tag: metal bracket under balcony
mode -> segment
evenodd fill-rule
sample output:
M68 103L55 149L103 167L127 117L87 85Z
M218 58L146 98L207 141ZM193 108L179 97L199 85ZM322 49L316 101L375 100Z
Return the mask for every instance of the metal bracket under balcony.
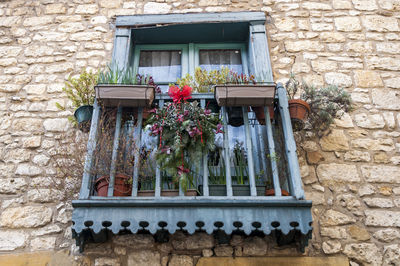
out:
M166 198L160 199L113 199L77 200L73 201L74 210L72 219L73 223L72 230L78 246L82 252L86 242L106 242L110 234L146 232L153 234L156 239L165 239L165 235L172 234L179 230L183 230L191 234L197 231L204 231L210 234L220 233L227 235L239 232L248 235L256 232L273 236L279 245L297 242L302 253L310 238L312 230L311 201L301 200L296 200L292 198L278 199L246 199L234 197L230 199L204 199L181 197L170 199Z

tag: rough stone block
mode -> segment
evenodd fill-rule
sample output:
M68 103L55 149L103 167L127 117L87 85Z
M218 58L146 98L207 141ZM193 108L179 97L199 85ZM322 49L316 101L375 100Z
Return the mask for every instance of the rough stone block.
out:
M376 15L369 15L362 18L363 22L363 23L367 31L387 32L400 31L399 25L397 19L394 17L388 17Z
M320 144L323 151L345 151L349 150L349 146L347 138L343 130L339 130L333 129L329 135L325 136L320 140Z
M27 206L23 207L8 208L1 213L0 222L1 226L5 227L14 228L30 228L39 227L49 223L51 220L52 215L52 211L50 208L42 206Z
M373 234L374 238L378 239L378 240L386 242L391 242L395 240L400 239L400 231L395 229L387 228L389 229L385 229L377 231Z
M372 99L374 104L379 108L389 110L400 110L400 95L397 91L393 90L385 89L373 89L372 92Z
M372 114L372 115L364 113L360 113L362 114L356 114L354 117L356 123L359 127L371 129L383 128L385 126L385 122L381 114Z
M24 247L28 238L28 236L25 232L21 231L12 231L4 230L4 229L0 231L0 250L3 251L10 251L15 250L15 249Z
M209 235L205 233L195 233L197 234L189 235L176 235L172 241L172 245L174 249L181 250L192 250L209 248L213 248L214 246L214 239L212 235Z
M168 265L171 266L193 266L193 260L190 256L184 255L172 255L172 257L170 260Z
M14 194L18 192L19 191L24 190L27 184L24 178L7 178L5 179L1 179L0 182L0 193L5 194Z
M243 244L243 255L246 256L263 256L267 254L268 246L267 242L263 239L259 237L252 237L245 239L245 240Z
M170 9L171 11L171 7L170 5L166 3L149 2L144 5L144 14L164 14L169 13ZM200 3L199 3L200 5L202 4Z
M367 182L386 183L400 183L400 167L398 166L372 166L364 165L366 166L361 166L361 171L363 175Z
M113 239L113 243L117 245L125 246L130 247L137 249L148 249L153 247L154 245L154 239L151 235L141 234L134 234L132 235L119 235L114 237Z
M379 250L379 249L375 244L369 243L361 243L359 244L347 244L343 252L349 257L355 259L364 263L368 263L372 265L381 265L382 259L382 255Z
M337 240L330 240L322 243L322 248L325 254L332 254L339 253L341 250L341 243Z
M379 210L365 210L366 219L364 223L368 226L393 227L400 227L400 213L399 211Z
M323 226L332 226L343 225L353 223L357 221L354 218L337 211L333 210L327 210L320 221L320 225Z
M147 250L143 250L139 251L136 251L129 253L127 261L127 265L129 266L146 265L152 265L156 266L161 265L160 260L160 255L158 252Z
M351 17L348 16L344 17L338 17L334 19L334 22L336 27L338 31L352 32L359 31L362 29L359 18L357 17Z
M56 237L46 237L36 238L38 237L31 239L31 249L32 251L45 250L53 250L55 247Z
M76 7L75 14L88 15L92 15L97 13L99 9L97 5L98 4L88 4L84 5L79 5Z
M327 84L342 87L348 87L352 86L353 83L351 77L345 74L336 72L330 72L325 74L325 79L327 83Z
M340 182L347 182L345 183L352 182L360 182L360 178L358 174L356 166L354 165L340 164L333 163L329 164L321 164L317 167L317 171L318 179L322 182Z
M374 87L382 87L383 83L380 76L378 72L366 70L357 70L359 71L355 71L355 75L356 85L359 87L369 88Z

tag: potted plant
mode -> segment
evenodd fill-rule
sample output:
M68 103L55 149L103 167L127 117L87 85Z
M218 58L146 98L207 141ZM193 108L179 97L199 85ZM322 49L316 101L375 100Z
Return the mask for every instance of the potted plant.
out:
M311 128L316 134L320 136L327 132L327 130L332 123L333 123L335 118L340 118L344 113L352 110L353 108L350 94L343 89L336 86L330 86L319 88L312 86L303 83L302 88L303 92L301 95L302 100L306 101L309 105L311 111L308 118Z
M99 122L99 136L97 142L97 147L94 153L94 161L93 174L97 177L94 182L94 188L96 195L105 197L107 196L110 179L110 170L112 162L113 141L114 137L116 116L116 107L103 112L102 116ZM132 145L131 140L127 135L129 131L122 130L121 136L119 144L117 157L115 163L116 168L114 186L113 196L131 196L132 188L133 159L131 154L129 151ZM127 125L132 125L134 121L126 120L121 122L124 128Z
M305 125L305 121L307 120L308 116L311 111L310 107L308 103L302 99L295 99L296 95L300 88L300 83L298 82L293 74L291 74L290 78L285 84L285 88L287 93L288 99L289 109L292 125L294 131L299 131L303 129Z
M173 102L166 103L162 108L154 110L147 122L151 131L151 135L159 137L159 147L156 154L156 158L159 163L162 170L165 171L166 175L172 178L176 187L180 184L185 192L193 184L193 172L190 168L191 162L200 161L203 153L206 153L215 149L214 138L216 133L220 132L221 126L219 117L208 109L202 109L197 101L188 101L192 96L192 88L186 85L182 88L174 85L170 85L169 94Z
M92 72L84 70L79 77L75 78L70 76L62 89L66 94L68 98L72 101L72 106L76 109L73 116L67 118L73 123L77 123L79 129L85 132L89 131L92 116L95 93L94 87L97 80L98 74ZM56 103L57 108L61 110L66 110L65 106L63 106L59 103Z
M100 72L98 77L97 84L95 87L96 93L96 98L107 107L123 106L132 107L150 107L154 99L155 92L160 92L160 88L155 84L153 78L150 76L144 76L137 74L133 68L129 68L120 70L118 67L108 66L107 70Z

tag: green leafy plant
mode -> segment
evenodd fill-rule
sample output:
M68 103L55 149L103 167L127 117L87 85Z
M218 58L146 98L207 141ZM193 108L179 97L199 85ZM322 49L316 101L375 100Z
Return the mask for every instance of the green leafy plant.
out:
M175 180L176 184L180 184L185 191L193 181L193 172L191 169L192 162L197 162L201 160L203 153L207 153L215 149L214 139L217 132L221 132L221 122L218 115L214 114L208 109L203 109L197 101L190 102L186 101L191 98L191 88L186 86L181 89L175 86L170 86L169 93L174 102L165 104L162 108L153 110L151 115L147 122L151 131L151 135L159 137L160 146L157 151L156 158L165 172Z
M233 150L233 164L235 171L235 177L233 178L237 185L245 185L248 180L247 160L244 147L242 142L236 142L234 147Z
M213 92L213 86L219 84L245 84L256 83L255 76L251 75L240 74L231 70L227 67L223 67L219 70L214 70L208 71L199 67L196 67L194 77L189 74L182 78L177 80L178 86L182 87L187 85L193 88L194 92L205 93L209 92Z
M340 118L344 113L352 110L353 108L350 94L343 89L336 86L330 86L319 88L302 83L302 88L303 92L300 97L309 104L311 109L311 113L309 115L308 121L311 125L312 130L320 135L329 128L329 126L333 123L335 118Z
M65 82L65 86L62 90L67 94L67 96L72 102L73 107L77 108L84 105L93 105L95 96L95 92L94 87L96 85L98 74L91 71L84 70L78 78L69 77L67 81ZM60 110L66 110L66 108L57 102L56 105Z
M294 99L299 90L301 86L300 82L296 79L294 74L292 73L291 73L289 78L287 82L285 83L285 87L287 94L289 100Z
M112 65L108 65L106 69L102 71L100 71L98 75L97 84L112 84L135 85L150 85L155 86L156 93L161 93L161 89L156 85L152 77L148 75L141 75L137 73L133 67L130 67L125 69L121 69L117 66Z

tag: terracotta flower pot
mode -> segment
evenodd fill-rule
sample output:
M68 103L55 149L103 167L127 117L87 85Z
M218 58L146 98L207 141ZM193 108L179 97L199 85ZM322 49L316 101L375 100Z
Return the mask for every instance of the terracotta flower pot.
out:
M265 118L264 107L260 106L253 106L251 107L256 116L256 118L258 121L260 125L265 125ZM270 119L273 120L274 118L274 107L272 106L268 106L269 111L270 115Z
M275 196L275 190L273 189L267 189L265 192L265 196ZM282 196L290 196L289 192L285 190L281 189L281 192Z
M128 183L128 182L131 177L128 176L124 174L118 173L115 176L115 178L114 191L113 196L131 196L132 186L133 185ZM95 180L95 189L97 193L97 196L107 197L110 176L102 176Z
M309 112L311 112L310 105L309 107L308 103L302 100L298 99L292 99L288 101L289 105L289 111L292 122L293 128L294 131L298 131L304 128L304 122L308 117Z

